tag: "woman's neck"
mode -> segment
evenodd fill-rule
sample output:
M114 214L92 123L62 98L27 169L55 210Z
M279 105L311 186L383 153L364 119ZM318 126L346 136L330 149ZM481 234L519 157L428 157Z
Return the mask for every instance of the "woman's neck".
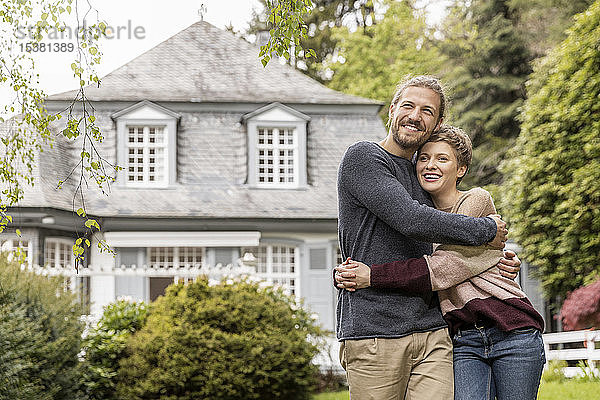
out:
M450 190L444 192L438 193L432 193L431 196L434 204L437 209L445 209L452 208L457 201L461 193L461 192L454 187Z

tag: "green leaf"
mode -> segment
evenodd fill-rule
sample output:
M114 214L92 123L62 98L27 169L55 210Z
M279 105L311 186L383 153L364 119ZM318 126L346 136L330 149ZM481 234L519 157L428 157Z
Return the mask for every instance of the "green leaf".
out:
M97 229L98 230L100 230L100 227L96 220L92 219L88 219L85 223L85 225L86 227L91 229L93 227Z

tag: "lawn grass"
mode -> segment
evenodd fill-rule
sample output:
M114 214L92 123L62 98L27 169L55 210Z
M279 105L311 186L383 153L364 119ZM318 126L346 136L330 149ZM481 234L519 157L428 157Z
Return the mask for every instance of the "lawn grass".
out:
M348 391L341 391L337 392L330 392L317 394L312 397L311 400L348 400L349 398Z
M540 388L538 398L540 400L591 400L600 398L600 382L587 382L567 381L563 383L554 382L544 383L543 382Z
M542 383L539 391L538 400L595 400L600 398L600 382L586 382L569 381L562 383ZM323 393L313 396L311 400L348 400L348 391L341 391L339 392Z

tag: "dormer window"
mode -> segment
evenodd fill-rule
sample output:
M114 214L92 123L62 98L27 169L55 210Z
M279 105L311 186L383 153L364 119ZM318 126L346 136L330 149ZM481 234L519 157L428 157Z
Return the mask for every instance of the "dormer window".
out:
M168 149L165 142L165 126L136 126L127 125L128 135L127 146L127 161L125 165L127 183L150 183L163 182L165 178L166 167L168 163Z
M247 123L248 143L248 177L247 181L250 186L265 188L298 188L306 186L306 125L311 118L291 108L278 103L273 103L246 115L242 118Z
M117 162L123 169L118 176L117 182L123 186L138 187L167 187L175 182L176 172L176 133L178 114L156 104L147 101L143 101L112 115L117 123L117 133L118 147Z
M295 128L291 127L277 127L262 126L257 128L257 167L256 175L258 184L293 185L298 181L298 163L297 132Z

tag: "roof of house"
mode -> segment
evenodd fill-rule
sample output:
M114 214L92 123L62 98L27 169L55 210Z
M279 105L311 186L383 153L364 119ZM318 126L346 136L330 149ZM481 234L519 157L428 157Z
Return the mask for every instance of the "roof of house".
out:
M268 102L328 104L381 104L377 101L341 93L328 88L291 67L272 60L265 69L258 58L258 47L231 33L217 28L203 20L190 26L102 78L100 87L93 85L86 87L86 95L89 101L133 101L146 100L164 102L248 102L255 103ZM49 96L47 100L73 100L77 91L70 91Z
M103 102L103 107L95 110L96 123L105 137L102 143L96 143L99 152L110 162L116 163L118 140L115 118L148 104L177 119L177 180L166 189L126 187L118 184L112 185L109 197L98 193L93 182L82 182L87 212L94 216L125 218L200 218L333 219L337 217L336 181L338 164L346 148L357 140L378 140L385 136L385 129L377 113L379 102L337 92L326 87L289 66L273 61L265 68L259 63L257 47L227 32L220 30L205 22L198 22L106 76L99 87L86 87L86 95L89 100ZM258 189L245 184L248 171L247 119L278 107L308 123L306 165L309 184L299 189ZM34 171L35 186L25 190L25 196L19 203L19 207L52 208L68 211L78 208L81 201L77 190L81 140L68 140L59 134L65 123L65 118L52 124L56 137L53 147L45 145ZM188 105L196 102L218 103L216 110L189 110ZM73 100L75 92L67 92L49 97L49 100ZM58 190L57 183L70 175L70 179Z

